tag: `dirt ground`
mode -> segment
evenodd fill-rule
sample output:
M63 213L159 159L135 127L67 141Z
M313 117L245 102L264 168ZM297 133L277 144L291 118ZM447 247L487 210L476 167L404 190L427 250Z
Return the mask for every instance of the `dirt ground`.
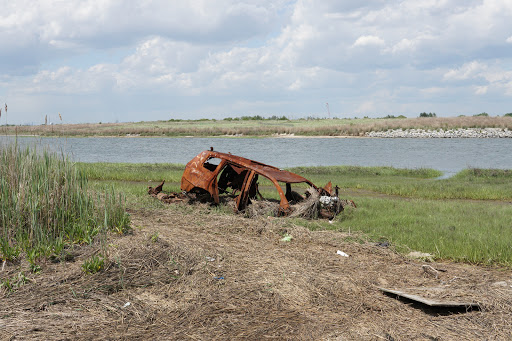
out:
M101 250L101 243L69 250L75 260L42 263L42 272L34 275L23 269L31 281L13 292L0 294L0 340L59 340L128 339L153 340L172 339L183 340L282 339L305 340L427 340L492 339L507 340L512 338L512 269L443 262L429 263L405 258L392 250L363 240L362 236L350 235L329 231L311 231L294 225L286 218L249 218L216 214L205 208L180 207L169 209L131 211L133 234L122 236L112 236L103 244L109 252L105 270L91 275L84 274L81 269L84 260ZM451 312L438 309L430 309L383 294L378 288L409 289L433 298L480 303L481 310ZM18 273L22 264L7 264L0 277L4 278ZM281 241L285 234L292 235L291 241ZM339 256L338 250L345 252L349 257ZM432 267L425 271L423 265Z

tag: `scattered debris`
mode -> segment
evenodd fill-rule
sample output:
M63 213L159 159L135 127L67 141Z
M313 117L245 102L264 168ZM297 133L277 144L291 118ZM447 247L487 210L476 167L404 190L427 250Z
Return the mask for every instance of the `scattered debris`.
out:
M286 242L290 242L293 238L292 236L287 233L285 233L283 237L283 238L280 239L281 241Z
M337 254L344 257L349 257L349 255L344 252L340 250L339 251L338 249Z
M132 304L129 302L128 302L124 304L122 308L126 308Z
M165 182L165 180L164 179L161 183L161 184L154 188L150 186L148 189L148 194L152 195L153 196L157 196L161 191L162 193L163 186Z
M422 268L425 274L432 276L434 276L437 280L440 272L431 266L429 265L423 265Z
M505 281L498 281L500 282L495 282L491 284L492 286L505 287L509 287L508 283ZM510 287L512 287L511 285Z
M423 290L426 288L416 288L396 290L389 289L383 288L378 289L387 294L391 294L396 296L399 298L403 298L426 305L430 307L441 308L447 308L464 309L465 311L476 310L480 310L480 304L473 302L463 302L447 300L429 298L415 294L409 293L403 290L412 291ZM443 292L446 291L442 288L429 288L427 289L435 290Z
M388 241L382 241L377 243L376 242L376 246L383 247L383 248L387 248L391 245L390 244Z
M406 255L408 258L413 259L417 259L429 262L433 262L434 261L434 257L432 254L419 252L420 251L413 251Z
M187 196L185 194L181 193L171 193L167 194L162 192L164 183L165 183L165 180L163 180L160 185L154 188L152 187L148 187L148 194L154 197L163 202L167 203L171 203L182 202L188 200Z

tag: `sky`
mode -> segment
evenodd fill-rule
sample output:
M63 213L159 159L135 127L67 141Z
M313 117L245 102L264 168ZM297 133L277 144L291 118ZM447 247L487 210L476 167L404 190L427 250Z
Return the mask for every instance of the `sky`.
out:
M439 116L471 115L486 112L493 116L512 112L512 0L369 0L297 1L275 0L244 1L221 0L129 0L36 0L0 0L0 124L43 124L46 116L51 123L131 122L178 119L220 119L228 117L285 115L290 118L321 117L382 117L388 115L416 117L422 112L434 112Z

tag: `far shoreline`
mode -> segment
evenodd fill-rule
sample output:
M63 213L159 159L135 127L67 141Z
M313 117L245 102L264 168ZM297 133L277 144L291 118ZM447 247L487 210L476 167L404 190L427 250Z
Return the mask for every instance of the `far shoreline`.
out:
M0 138L5 137L13 138L20 137L43 138L128 138L162 138L179 139L202 138L215 139L219 138L238 139L263 139L267 138L280 139L493 139L512 138L510 137L461 136L455 137L441 137L419 136L370 136L366 135L362 136L342 135L295 135L291 134L285 135L251 135L241 136L227 135L195 136L191 135L181 136L144 135L144 136L132 134L130 135L56 135L20 134L16 135L8 134L0 134Z
M485 138L498 137L512 138L512 116L500 117L472 116L466 117L377 118L312 119L274 120L270 119L248 120L186 120L148 121L121 123L96 123L66 124L31 126L26 125L14 126L0 126L0 136L63 137L103 137L107 138L121 137L222 138L276 138L283 139L384 138Z
M150 135L141 136L139 135L73 135L42 135L34 134L30 135L26 134L20 135L4 134L0 134L0 137L30 137L37 138L35 137L44 138L221 138L244 139L267 138L281 138L285 139L306 138L354 138L375 138L377 137L365 136L352 136L348 135L340 136L320 135L316 136L300 135L275 136L269 135L251 135L241 136L227 135L195 136L191 135L183 136L172 136Z

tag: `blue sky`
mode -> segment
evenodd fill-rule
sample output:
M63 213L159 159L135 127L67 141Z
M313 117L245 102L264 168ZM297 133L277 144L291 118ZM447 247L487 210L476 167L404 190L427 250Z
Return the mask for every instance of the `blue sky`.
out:
M416 118L420 112L435 112L439 116L473 115L484 111L496 116L512 112L512 0L431 0L397 1L389 0L303 1L265 0L255 1L207 0L185 1L162 0L138 1L102 0L66 1L58 0L18 1L0 0L0 103L8 103L8 112L2 111L1 124L42 124L46 114L51 122L60 123L59 112L64 123L166 120L171 119L221 118L248 115L284 115L294 118L310 116L327 117L326 102L333 117L402 115Z

